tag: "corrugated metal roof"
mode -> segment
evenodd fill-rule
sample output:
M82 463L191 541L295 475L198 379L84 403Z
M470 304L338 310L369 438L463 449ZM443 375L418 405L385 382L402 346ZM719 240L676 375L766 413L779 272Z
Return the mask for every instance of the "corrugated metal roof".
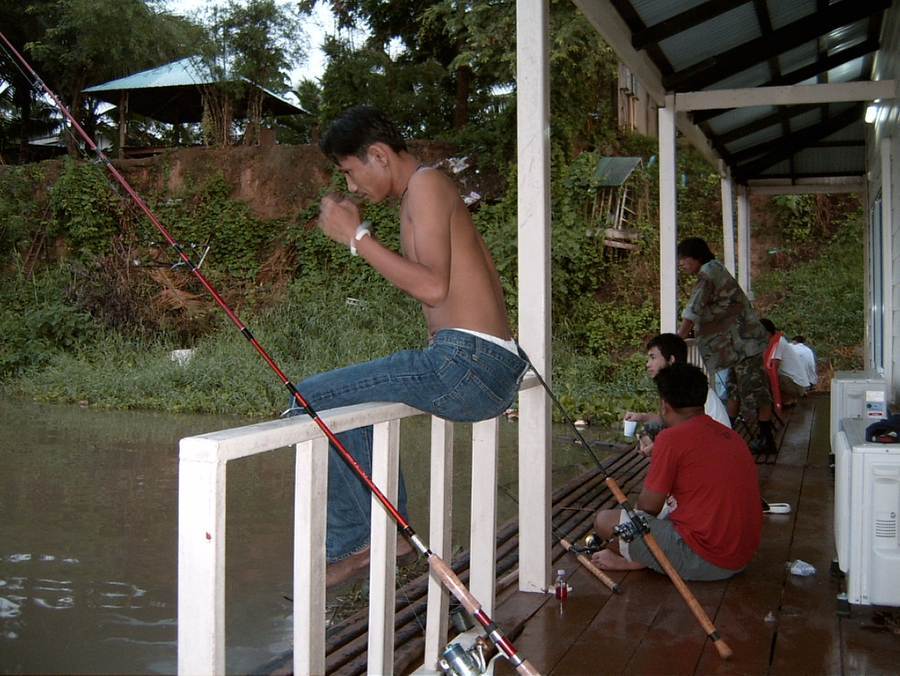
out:
M193 86L204 84L210 84L216 81L206 64L198 57L188 57L164 65L90 87L82 90L87 93L95 93L116 90L143 89L156 87Z
M660 48L676 71L688 68L727 50L738 47L742 44L761 35L752 4L742 6L709 20L660 42Z
M594 178L600 187L615 187L624 184L627 179L638 166L642 166L642 159L639 157L601 157L594 172Z
M127 93L129 97L129 110L157 120L172 123L200 121L202 114L202 100L196 88L205 85L212 85L222 80L213 75L208 65L200 57L195 56L182 59L154 68L86 88L84 92L113 104L118 105L120 94ZM241 76L240 81L265 93L264 109L267 114L286 115L307 113L304 109L279 95Z
M659 78L653 85L670 93L871 80L882 33L886 12L900 12L900 0L608 0L574 0L580 7L596 2L619 14L629 31L631 44ZM696 110L687 114L741 183L761 176L785 173L796 179L799 166L818 177L828 174L824 160L842 152L841 173L846 162L857 161L865 136L861 120L864 107L861 102L820 104L797 103L728 109L726 99L721 110ZM861 176L866 170L862 160L855 168Z

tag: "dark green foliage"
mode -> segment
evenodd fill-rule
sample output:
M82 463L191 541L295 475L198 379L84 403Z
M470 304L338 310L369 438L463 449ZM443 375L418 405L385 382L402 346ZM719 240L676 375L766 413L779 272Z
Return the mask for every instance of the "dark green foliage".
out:
M34 197L42 187L44 178L39 165L25 165L21 167L4 167L0 174L0 256L6 257L14 253L25 253L36 230L44 224L42 210L43 204Z
M93 327L90 317L65 300L72 278L63 268L28 280L18 274L0 287L0 332L3 336L0 346L0 379L18 375L27 369L43 366L56 355L73 352L82 345L90 335Z
M811 260L783 269L773 271L753 284L756 294L764 299L761 309L782 330L790 337L797 334L805 335L810 346L815 350L820 361L830 362L834 369L861 369L863 365L859 346L863 343L865 322L864 311L864 255L863 234L865 221L860 211L846 218L834 236L818 248L819 255Z
M51 189L49 203L53 216L52 234L64 237L78 258L85 260L93 258L109 249L113 238L119 231L122 203L112 190L102 167L88 163L78 163L67 159L60 177Z
M173 237L186 249L194 244L201 253L208 244L210 251L204 264L204 271L213 270L218 273L246 279L254 277L258 271L263 253L276 234L283 231L284 223L262 221L253 217L247 205L230 198L232 188L219 173L202 186L195 186L187 190L178 198L156 206L157 212L163 222L167 224ZM145 220L142 235L148 240L159 240L158 230ZM199 260L199 253L195 253L194 260Z

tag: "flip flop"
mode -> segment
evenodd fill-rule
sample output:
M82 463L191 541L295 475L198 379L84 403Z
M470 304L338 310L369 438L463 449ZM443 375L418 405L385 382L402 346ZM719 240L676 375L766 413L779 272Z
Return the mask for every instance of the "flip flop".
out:
M773 514L791 514L791 507L789 503L767 503L763 510L764 513Z

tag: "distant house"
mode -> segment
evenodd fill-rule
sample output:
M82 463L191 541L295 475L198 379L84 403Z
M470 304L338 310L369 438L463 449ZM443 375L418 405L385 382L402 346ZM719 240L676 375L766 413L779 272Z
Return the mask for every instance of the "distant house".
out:
M128 115L135 114L170 124L198 123L209 118L213 107L220 107L221 124L226 127L235 119L310 114L300 106L242 77L230 80L218 78L200 57L193 56L84 89L84 93L118 107L119 147L126 147ZM232 88L233 83L244 83L244 87Z
M644 167L641 157L601 157L594 172L594 180L597 187L597 195L594 210L595 220L598 224L598 232L604 236L604 245L610 248L632 250L638 248L634 243L639 237L639 232L634 227L638 212L638 197L634 186L628 182L636 169Z

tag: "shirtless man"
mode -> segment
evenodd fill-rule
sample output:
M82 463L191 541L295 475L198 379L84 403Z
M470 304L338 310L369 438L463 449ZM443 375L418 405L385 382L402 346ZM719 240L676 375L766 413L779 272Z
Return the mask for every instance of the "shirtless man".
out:
M401 253L393 252L378 241L352 200L332 194L322 199L318 226L327 236L367 262L396 287L421 303L430 336L429 347L419 350L405 350L380 359L313 376L296 386L316 411L366 402L402 402L451 421L470 422L492 418L506 410L514 399L527 366L511 338L500 281L494 263L453 182L439 171L422 166L410 152L396 128L377 109L362 106L350 109L335 120L319 144L326 155L340 168L351 191L374 204L393 197L400 200ZM327 585L343 583L365 573L369 563L370 497L367 489L334 449L329 458L327 546ZM338 437L367 473L371 472L372 429L368 427L341 433ZM397 546L401 563L416 555L409 543L402 539ZM406 514L406 493L401 474L398 508Z

